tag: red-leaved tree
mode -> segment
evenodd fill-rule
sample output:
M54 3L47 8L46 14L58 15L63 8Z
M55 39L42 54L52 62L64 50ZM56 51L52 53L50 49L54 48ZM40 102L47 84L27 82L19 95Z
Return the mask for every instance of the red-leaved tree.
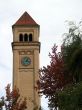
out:
M51 58L50 65L47 65L47 67L44 67L40 69L40 73L39 75L40 79L41 80L37 81L39 92L39 93L45 95L48 99L49 104L48 102L48 104L50 108L54 108L54 106L56 110L58 106L58 100L57 95L58 91L62 90L65 86L66 85L70 83L71 82L72 82L71 76L68 76L70 75L66 73L68 72L66 68L65 67L64 69L65 65L63 61L62 52L57 52L57 47L55 44L52 49L52 53L49 53L49 57Z
M22 99L21 97L20 99L20 94L18 89L15 87L14 88L11 92L10 88L10 84L8 84L5 90L6 90L6 97L1 97L0 100L0 110L4 110L3 109L4 106L5 110L25 110L27 107L27 103L26 98Z

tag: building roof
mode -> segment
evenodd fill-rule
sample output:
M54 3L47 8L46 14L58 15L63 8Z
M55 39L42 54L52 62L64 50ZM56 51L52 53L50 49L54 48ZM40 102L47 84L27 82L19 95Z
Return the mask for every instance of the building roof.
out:
M13 26L39 26L33 19L27 12L24 12L24 13L16 22Z

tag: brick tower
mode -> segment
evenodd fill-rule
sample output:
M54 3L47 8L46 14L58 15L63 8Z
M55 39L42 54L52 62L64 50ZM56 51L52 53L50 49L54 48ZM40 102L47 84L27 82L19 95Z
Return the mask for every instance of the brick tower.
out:
M39 110L40 104L40 98L36 90L35 89L37 79L38 81L39 62L40 45L39 38L39 29L40 27L27 12L25 12L12 27L13 35L13 41L12 45L13 53L13 86L15 86L16 85L20 92L21 96L26 97L27 97L27 101L28 109L26 110L32 110L36 107L38 107L38 109L36 110Z

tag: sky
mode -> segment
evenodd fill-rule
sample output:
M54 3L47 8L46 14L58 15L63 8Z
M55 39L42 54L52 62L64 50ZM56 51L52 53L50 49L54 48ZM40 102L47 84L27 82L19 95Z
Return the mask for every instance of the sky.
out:
M20 17L26 10L32 17L40 26L40 40L41 44L40 61L40 67L45 66L48 64L49 64L50 60L48 56L49 52L51 52L51 49L54 44L56 44L60 46L62 42L62 35L67 31L66 28L65 22L66 20L71 21L73 21L77 23L82 20L82 0L0 0L0 96L2 96L4 92L5 87L8 83L12 83L12 63L13 65L12 58L12 50L11 43L13 38L12 31L12 26ZM46 101L43 102L42 105L44 109L45 110L46 110Z

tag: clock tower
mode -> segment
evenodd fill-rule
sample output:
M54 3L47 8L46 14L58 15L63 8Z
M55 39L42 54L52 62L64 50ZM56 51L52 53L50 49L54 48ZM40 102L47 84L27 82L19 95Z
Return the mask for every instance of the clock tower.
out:
M27 12L25 12L12 27L13 35L12 49L13 51L13 86L15 86L20 89L19 90L22 98L23 95L23 97L27 97L27 104L28 110L34 110L36 107L36 110L39 110L40 104L40 99L39 95L35 89L36 85L36 82L39 78L38 74L39 70L39 58L40 48L39 35L39 31L40 27Z

